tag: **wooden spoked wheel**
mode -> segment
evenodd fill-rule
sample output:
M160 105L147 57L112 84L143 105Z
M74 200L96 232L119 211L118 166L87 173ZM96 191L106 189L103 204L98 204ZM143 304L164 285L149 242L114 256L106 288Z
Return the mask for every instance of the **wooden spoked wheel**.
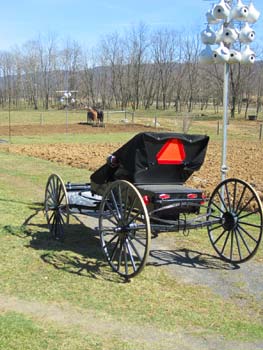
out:
M244 262L253 257L259 246L262 236L263 223L262 206L259 196L249 184L241 180L232 178L221 182L214 190L209 201L207 215L208 222L213 220L218 222L208 226L208 234L211 242L214 248L221 258L232 263L239 263Z
M46 186L45 195L44 209L47 220L48 225L50 232L54 238L61 241L64 237L65 226L69 223L69 212L68 199L66 189L64 184L60 176L56 174L53 174L49 176Z
M103 197L100 208L99 225L100 236L102 248L108 262L115 272L128 279L136 275L141 272L145 265L148 257L151 239L151 235L150 222L148 212L141 195L134 185L124 180L118 180L109 185Z

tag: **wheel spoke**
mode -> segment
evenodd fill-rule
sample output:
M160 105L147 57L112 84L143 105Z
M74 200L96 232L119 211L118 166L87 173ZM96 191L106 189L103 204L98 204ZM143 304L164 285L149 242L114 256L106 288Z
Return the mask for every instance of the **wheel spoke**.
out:
M247 243L244 238L238 227L237 226L237 231L239 235L240 236L242 241L248 252L250 255L252 253L248 245L247 244Z
M64 232L63 229L63 225L64 223L61 216L59 214L58 219L58 223L59 235L62 236L63 236Z
M60 186L58 196L58 206L60 206L63 202L65 199L65 195L66 195L63 191L62 185L60 183Z
M223 227L223 225L221 224L215 227L209 228L209 231L213 231Z
M133 239L142 246L145 247L146 247L146 243L143 243L140 239L139 240L137 236L134 236Z
M239 209L239 207L243 200L244 195L246 191L246 187L244 187L240 197L237 205L235 209L236 213Z
M228 186L226 182L225 187L227 196L228 204L228 208L229 206L228 210L231 211L231 202L229 194Z
M130 225L133 221L137 221L136 220L141 214L141 212L139 212L134 216L133 216L129 222L128 221L127 226Z
M63 237L64 233L64 228L68 221L68 203L66 190L64 185L60 177L56 174L52 174L49 178L46 187L44 208L46 212L47 223L49 227L50 232L55 238L59 238Z
M62 200L63 200L62 186L59 182L59 184L57 184L56 193L57 204L58 206L60 205ZM62 199L61 197L62 194Z
M130 237L128 237L128 242L131 247L140 261L142 261L142 259L138 251L132 241Z
M59 212L59 216L61 224L65 225L65 222L63 212Z
M51 197L47 197L45 203L45 207L47 210L51 207L54 207L54 202Z
M56 192L56 188L54 180L54 177L52 177L51 182L51 188L53 195L54 200L57 201Z
M102 228L101 226L100 232L103 233L104 236L111 234L116 232L114 227L110 227L104 226Z
M118 234L114 235L108 242L105 243L104 241L103 248L107 248L107 246L111 244L117 237L118 239Z
M109 258L111 262L112 261L113 261L115 257L118 247L118 246L120 242L120 238L118 236L118 239Z
M235 228L234 232L237 245L239 255L239 259L242 260L242 255L239 241L238 236L236 229Z
M233 258L233 250L234 236L233 229L230 234L231 236L230 251L230 259L232 262Z
M119 205L120 217L123 218L124 216L123 214L122 201L121 187L119 184L118 188L118 192L120 207Z
M212 193L207 210L208 234L211 242L214 248L221 258L227 261L236 262L243 262L254 256L259 246L262 236L263 224L263 215L261 202L259 197L251 185L239 179L226 179L219 184ZM215 218L221 220L222 226L218 223L212 223ZM208 221L211 221L210 226Z
M112 190L110 193L113 203L114 206L116 210L117 214L118 221L119 220L122 218L120 213L118 205L114 194Z
M124 220L128 219L127 215L128 205L128 198L129 188L126 187L126 191L124 203Z
M115 218L117 224L119 221L119 219L116 215L112 207L110 201L109 203L109 199L106 204L107 204L107 206L111 213L114 218Z
M136 199L135 195L132 203L132 204L129 209L128 213L126 217L128 219L130 216L132 211L134 210L137 197Z
M221 203L227 212L228 210L225 203L225 202L220 192L218 192L218 195L220 199Z
M222 231L222 232L217 238L214 242L214 245L216 245L218 241L222 238L227 231L225 230Z
M234 187L233 202L233 208L232 208L234 212L236 203L237 189L237 181L234 181Z
M251 235L251 234L241 226L239 225L238 224L238 228L244 233L252 240L256 243L259 242L252 236Z
M239 224L245 225L256 228L260 228L259 229L263 227L260 225L253 224L248 222L239 221Z
M238 215L240 215L241 212L244 211L253 200L254 198L254 196L253 196L248 200L250 201L246 201L248 202L241 208L237 214Z
M230 231L226 231L228 232L227 235L226 239L225 240L224 244L222 248L221 253L223 256L228 240L230 235Z
M150 223L147 209L137 188L132 184L124 180L118 180L109 184L102 201L100 207L99 226L102 248L108 260L108 262L115 272L126 278L130 278L135 276L141 272L146 263L149 251L149 246L151 238ZM109 215L104 213L108 211Z
M54 196L52 192L52 190L51 192L49 186L47 189L48 196L46 196L46 201L50 199L51 199L54 204Z
M57 219L55 218L51 225L50 230L51 234L54 236L56 233Z
M47 217L47 219L48 225L49 225L51 221L52 221L55 216L55 211L53 211L51 215L49 216L51 217Z
M123 245L123 243L120 239L120 248L118 260L118 266L117 270L120 271L122 259Z
M221 216L210 214L209 216L216 219L220 219L221 221L222 217L223 216Z
M56 236L57 224L57 215L55 215L54 219L51 225L51 232L54 233L55 232L54 236L55 234Z
M133 270L135 273L136 269L136 265L132 254L128 240L125 241L127 242L125 242L127 250L129 254L130 260L132 264Z
M102 215L103 218L108 221L115 226L118 225L118 221L117 218L112 214L110 217L109 213L106 212L106 213ZM115 221L113 220L114 218L115 220Z
M224 211L213 201L212 200L210 205L214 205L223 215L224 213Z
M124 254L125 270L125 274L128 275L128 262L126 248L126 243L127 242L123 241L123 250Z
M260 212L258 207L255 211L247 213L247 214L240 216L239 215L239 220L243 219L244 218L248 217L252 215L257 214Z

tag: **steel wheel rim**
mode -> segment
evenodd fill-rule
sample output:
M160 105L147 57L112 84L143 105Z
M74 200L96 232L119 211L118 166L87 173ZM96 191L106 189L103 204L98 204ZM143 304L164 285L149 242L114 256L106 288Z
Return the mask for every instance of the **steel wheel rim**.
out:
M246 261L253 257L257 251L262 237L262 227L263 223L262 206L259 196L252 187L244 181L237 179L227 179L217 186L211 196L208 205L207 220L220 219L219 223L208 226L208 234L213 247L220 257L226 261L234 263L241 263Z
M63 239L64 235L64 231L65 225L69 223L69 214L68 199L66 189L64 184L60 176L56 174L51 174L48 179L45 192L45 201L44 208L48 226L50 232L54 238L59 240Z
M150 223L147 209L139 192L131 183L123 180L119 180L111 184L106 191L101 202L99 222L100 237L102 249L106 257L109 264L115 272L126 278L133 277L142 271L146 263L149 252L151 237Z

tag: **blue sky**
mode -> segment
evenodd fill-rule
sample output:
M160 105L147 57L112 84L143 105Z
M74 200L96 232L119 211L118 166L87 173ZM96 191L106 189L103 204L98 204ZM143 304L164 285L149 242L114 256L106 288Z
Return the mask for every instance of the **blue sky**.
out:
M81 45L90 46L94 46L100 39L103 36L117 31L121 33L142 21L151 28L166 27L180 30L182 29L199 31L205 28L205 14L207 10L211 8L213 1L195 0L86 0L2 0L1 7L0 32L0 50L8 50L17 45L20 46L28 40L36 38L40 34L45 35L49 33L53 33L57 34L59 38L70 38L78 41ZM255 26L257 36L263 41L263 1L261 0L254 0L255 6L262 14L258 22ZM243 0L244 3L248 3L248 0Z

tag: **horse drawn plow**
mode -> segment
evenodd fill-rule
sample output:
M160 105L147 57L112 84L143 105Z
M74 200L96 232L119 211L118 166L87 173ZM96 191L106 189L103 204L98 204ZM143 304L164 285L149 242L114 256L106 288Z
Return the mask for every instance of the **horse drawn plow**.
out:
M176 232L206 227L211 244L220 258L228 262L238 264L246 261L253 257L259 247L262 236L263 218L261 202L258 195L251 185L242 180L235 178L226 179L217 185L208 199L201 190L188 187L184 184L190 176L201 167L204 161L209 138L202 135L188 135L172 133L140 133L133 138L110 156L105 164L91 175L91 182L82 184L65 183L58 174L51 174L46 184L44 208L50 232L55 239L64 239L64 227L69 224L70 214L95 215L98 219L98 225L96 229L100 237L101 247L108 262L113 270L128 280L141 272L146 264L151 245L152 236L164 232Z

